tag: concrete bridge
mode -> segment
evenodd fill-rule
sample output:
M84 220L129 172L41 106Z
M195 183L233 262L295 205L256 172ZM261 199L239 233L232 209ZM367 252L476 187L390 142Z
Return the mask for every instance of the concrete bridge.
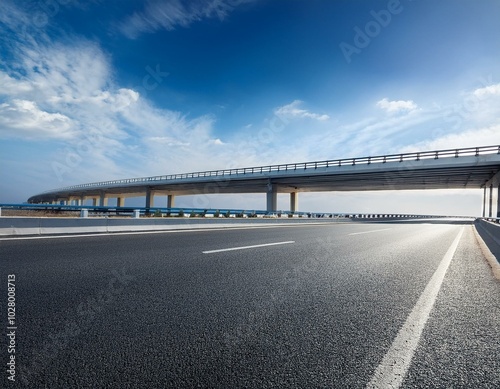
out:
M107 181L76 185L49 191L28 198L28 203L54 203L59 202L80 204L91 198L94 205L106 206L109 198L117 198L117 207L124 206L125 198L146 196L146 208L154 207L154 195L167 195L167 208L174 208L175 196L203 194L234 193L267 193L267 211L277 211L277 193L290 193L290 210L295 213L298 209L298 192L351 191L484 188L483 217L500 217L500 145L479 147L418 152L399 154L310 162L219 170Z

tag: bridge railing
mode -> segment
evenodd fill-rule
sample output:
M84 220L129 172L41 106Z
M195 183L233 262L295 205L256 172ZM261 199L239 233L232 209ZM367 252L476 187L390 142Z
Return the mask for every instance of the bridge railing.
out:
M464 156L477 156L489 154L500 154L500 145L498 146L489 146L453 149L419 152L414 152L388 155L353 158L348 158L333 160L284 164L242 168L216 170L187 173L135 178L106 181L75 185L62 188L41 193L40 195L57 191L63 192L78 189L82 189L113 186L124 184L143 184L152 183L160 181L191 179L211 177L228 177L252 174L258 174L304 170L315 170L319 168L328 168L359 165L368 165L378 163L417 161L428 159L450 158Z

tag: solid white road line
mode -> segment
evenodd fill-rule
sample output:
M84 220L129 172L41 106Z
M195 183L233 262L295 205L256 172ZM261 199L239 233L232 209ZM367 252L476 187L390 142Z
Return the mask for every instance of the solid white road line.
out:
M348 234L349 236L353 235L357 235L371 233L385 231L393 229L391 228L387 228L383 229L373 230L368 231L353 233Z
M204 251L201 253L205 254L208 254L222 252L240 250L263 247L279 245L290 244L295 243L295 241L287 241L283 242L279 242L263 244L247 246L243 246L230 248L221 249Z
M464 229L463 226L444 256L439 265L404 324L398 333L391 346L380 364L375 371L371 381L367 384L366 388L399 388L402 383L409 368L423 330L428 319L448 268L460 241Z

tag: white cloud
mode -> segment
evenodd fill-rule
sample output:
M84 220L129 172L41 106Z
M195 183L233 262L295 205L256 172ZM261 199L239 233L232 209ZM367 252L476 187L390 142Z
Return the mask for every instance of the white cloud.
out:
M221 139L217 138L218 139L212 139L210 142L215 145L225 145L225 144Z
M500 95L500 83L492 85L491 85L481 88L476 89L473 93L476 97L480 98L492 95Z
M136 12L130 16L119 26L119 30L126 36L133 39L143 33L150 33L162 30L173 30L179 27L187 28L193 23L208 18L217 18L221 20L225 19L231 11L243 4L252 2L256 0L195 0L187 2L182 2L179 0L171 0L163 1L155 0L148 2L142 12Z
M0 135L10 138L16 137L26 139L70 139L76 136L71 119L64 115L59 113L52 113L46 112L40 109L35 102L31 101L14 99L9 103L0 104Z
M88 130L97 130L111 141L128 137L119 124L119 113L139 99L138 93L129 89L117 88L110 83L111 75L108 59L99 47L86 41L75 39L71 45L43 44L38 43L34 44L27 43L18 45L15 61L16 73L7 67L0 74L0 78L7 83L1 94L3 102L3 117L0 121L0 136L18 137L24 139L54 139L58 138L67 140L83 138ZM22 79L17 76L17 72L24 74ZM39 128L35 135L33 128ZM114 152L105 150L104 154Z
M88 102L93 99L97 100L100 94L113 91L109 81L112 77L108 59L101 49L96 45L84 40L74 40L71 45L47 44L20 48L19 61L32 85L38 97L46 99L49 103L60 104L77 104L83 102Z
M407 112L412 111L417 109L419 107L411 100L406 100L390 101L386 98L385 98L377 102L377 106L382 109L389 113Z
M291 103L277 108L273 112L278 116L284 118L294 119L307 118L321 121L325 121L330 118L327 114L319 114L310 112L307 110L300 108L304 101L299 100L295 100Z

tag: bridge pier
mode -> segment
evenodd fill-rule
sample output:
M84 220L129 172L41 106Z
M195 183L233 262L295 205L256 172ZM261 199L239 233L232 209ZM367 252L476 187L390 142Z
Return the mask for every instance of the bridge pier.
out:
M298 210L298 192L293 192L291 193L290 194L290 211L293 212L297 212Z
M492 191L491 200L492 204L490 209L490 213L493 215L490 217L495 217L500 218L500 184L497 184L492 186Z
M493 190L493 186L494 185L490 184L489 189L489 208L488 217L493 217L493 196L494 192Z
M500 172L498 172L486 183L484 187L483 198L483 217L493 217L500 218Z
M146 213L149 213L149 208L154 207L154 190L150 189L152 188L147 188L146 193L146 202L145 206L146 210Z
M101 192L100 196L99 205L99 206L104 207L108 205L108 198L106 196L105 192Z
M485 185L483 192L483 199L482 216L483 218L486 217L487 207L487 189Z
M167 208L173 208L175 205L175 196L171 194L170 193L167 197Z
M94 197L93 199L92 197L92 206L96 207L98 204L98 198Z
M276 186L270 183L267 185L266 204L267 202L266 210L269 212L273 212L277 211L277 190Z
M117 197L117 207L122 207L124 206L124 202L125 198L123 197Z

